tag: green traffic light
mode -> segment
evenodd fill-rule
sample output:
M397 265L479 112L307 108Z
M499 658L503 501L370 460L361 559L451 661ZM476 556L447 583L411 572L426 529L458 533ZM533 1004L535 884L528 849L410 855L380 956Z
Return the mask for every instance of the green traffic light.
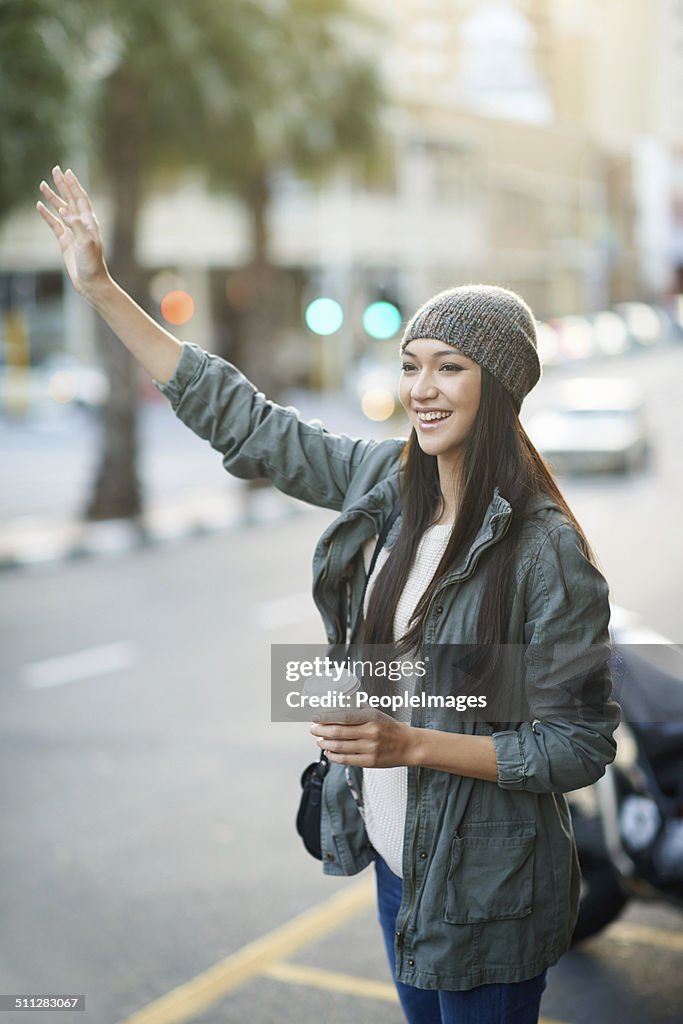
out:
M326 336L333 334L341 327L344 317L342 308L335 300L327 298L319 298L312 301L307 307L305 313L305 321L310 330L316 334Z
M376 339L389 339L397 333L401 325L401 315L399 310L391 303L383 301L373 303L366 308L363 317L363 326L369 336Z

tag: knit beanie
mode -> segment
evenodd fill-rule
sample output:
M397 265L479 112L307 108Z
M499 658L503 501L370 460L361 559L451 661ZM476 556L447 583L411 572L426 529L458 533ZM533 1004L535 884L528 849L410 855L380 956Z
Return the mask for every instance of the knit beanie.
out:
M488 370L512 396L518 411L525 396L539 380L541 371L537 350L535 319L529 307L519 295L502 287L486 285L466 285L444 291L436 295L418 309L406 327L401 344L401 351L413 339L434 339L458 348L464 355Z

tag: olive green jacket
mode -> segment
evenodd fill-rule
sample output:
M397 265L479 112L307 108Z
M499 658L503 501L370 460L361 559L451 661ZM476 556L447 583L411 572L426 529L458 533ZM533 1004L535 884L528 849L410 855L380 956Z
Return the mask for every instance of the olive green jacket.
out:
M614 757L619 708L609 697L608 590L605 580L582 553L574 527L550 500L538 502L524 527L516 551L516 580L507 643L525 645L527 720L494 729L486 722L438 722L449 731L492 735L498 766L497 783L421 768L408 768L408 797L403 858L403 897L397 920L396 975L399 981L424 988L463 990L485 983L519 981L535 976L558 959L569 945L578 909L580 875L565 792L594 784ZM267 477L283 493L341 513L319 539L313 559L313 592L330 644L342 643L362 599L365 582L362 545L378 534L398 499L399 460L406 440L360 440L328 433L319 422L302 422L296 410L269 402L234 366L192 345L185 345L174 378L159 386L182 421L221 452L226 470L241 478ZM478 534L462 563L442 580L426 617L424 650L472 642L482 591L481 557L508 530L513 510L496 490ZM348 781L360 792L363 773L332 765L325 781L321 833L324 871L349 876L365 868L375 856ZM588 720L577 711L570 684L588 653L593 669L583 681L582 695L594 711ZM435 727L428 708L414 709L413 725ZM421 684L428 693L436 683L426 654L427 672ZM385 541L390 547L400 530L399 518ZM605 652L596 672L595 650Z

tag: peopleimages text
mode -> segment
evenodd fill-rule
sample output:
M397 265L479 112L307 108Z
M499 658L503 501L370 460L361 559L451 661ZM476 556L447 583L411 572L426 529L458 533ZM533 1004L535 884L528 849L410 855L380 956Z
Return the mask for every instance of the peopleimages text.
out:
M486 696L462 695L441 695L421 693L417 694L407 690L401 693L374 695L359 690L352 693L346 693L331 691L321 694L308 694L297 691L290 691L286 696L286 703L291 708L302 708L360 710L369 708L396 711L402 708L411 708L450 709L463 712L469 709L487 707L487 700Z

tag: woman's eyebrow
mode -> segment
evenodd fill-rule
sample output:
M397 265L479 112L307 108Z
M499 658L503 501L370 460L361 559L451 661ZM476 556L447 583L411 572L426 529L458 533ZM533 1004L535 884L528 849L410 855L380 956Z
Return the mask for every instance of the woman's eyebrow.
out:
M446 356L455 357L464 357L463 353L451 347L444 350L439 350L430 354L428 358L434 359ZM419 358L407 348L405 348L402 353L403 356L409 356L414 359Z

